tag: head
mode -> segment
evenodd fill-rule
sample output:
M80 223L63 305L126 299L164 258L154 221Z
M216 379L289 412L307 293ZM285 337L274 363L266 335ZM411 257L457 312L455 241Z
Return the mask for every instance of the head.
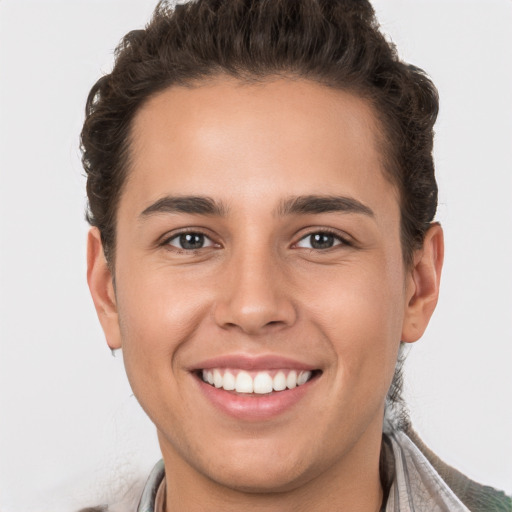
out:
M247 83L257 83L280 76L305 79L364 98L372 106L379 123L378 132L385 174L396 187L399 194L401 217L401 239L405 264L410 265L413 250L422 246L425 233L433 220L437 206L437 191L432 154L434 125L438 111L438 97L435 87L421 69L400 61L394 47L379 30L373 9L368 1L276 0L255 2L233 1L198 1L172 7L166 2L160 2L149 25L143 30L135 30L125 36L116 51L116 63L112 72L98 80L89 93L82 137L83 163L87 176L88 210L86 215L90 224L99 228L106 256L112 269L115 262L116 212L129 169L130 141L133 118L142 106L157 93L174 85L193 86L218 76L232 77Z
M332 378L333 395L338 394L346 409L318 426L337 443L333 428L345 416L351 425L340 429L347 442L339 449L349 451L371 423L372 414L380 415L387 389L393 402L400 402L400 360L394 373L401 341L415 341L422 333L435 304L442 251L442 238L432 223L438 200L432 155L433 131L438 105L436 90L421 70L400 61L392 44L380 33L371 5L365 1L289 0L205 0L172 7L161 1L146 29L129 33L117 49L114 70L96 83L88 98L82 142L89 206L87 218L96 231L90 256L91 269L100 251L105 258L105 272L89 271L93 290L110 277L111 291L93 294L110 345L122 348L133 389L168 444L184 458L205 448L174 416L178 439L169 433L169 421L150 395L158 394L161 406L167 396L139 385L140 375L152 373L144 339L162 339L157 317L173 325L171 348L159 344L160 358L167 352L178 377L166 384L177 395L181 394L179 375L192 369L196 379L200 359L211 361L226 351L226 344L264 355L276 344L305 364L308 353L314 353L316 387ZM279 439L254 417L247 431L234 440L244 454L249 444L253 452L278 449ZM150 263L128 253L135 244L128 227L149 222L146 238L163 230ZM199 229L180 232L169 218L178 213ZM300 468L282 480L282 490L306 477ZM343 211L347 229L329 228L331 216ZM364 350L374 350L373 365L382 360L383 372L365 363ZM335 330L349 310L354 321L341 334ZM345 378L362 389L344 398ZM171 251L172 265L154 254L164 246ZM361 345L360 353L343 352L347 340ZM163 291L155 284L169 278L167 311ZM201 348L201 340L218 336L226 339ZM361 255L365 263L342 277ZM386 342L366 346L366 340L381 336ZM195 256L183 261L184 242ZM323 226L314 233L305 229L307 222ZM195 468L204 474L209 462L203 459ZM235 464L220 477L233 480ZM309 335L295 348L292 341L302 333ZM313 343L318 336L326 342L323 352ZM355 411L367 399L369 414ZM340 261L339 246L352 247ZM222 417L217 431L233 425ZM173 224L172 236L158 222ZM312 276L322 288L317 291L306 276ZM196 279L202 291L188 293ZM280 432L283 420L269 421ZM358 324L370 326L358 336ZM304 249L322 252L305 257ZM155 329L143 332L156 317ZM127 284L134 273L143 277ZM132 297L144 299L138 308ZM250 488L242 478L239 488ZM250 299L259 305L251 310Z

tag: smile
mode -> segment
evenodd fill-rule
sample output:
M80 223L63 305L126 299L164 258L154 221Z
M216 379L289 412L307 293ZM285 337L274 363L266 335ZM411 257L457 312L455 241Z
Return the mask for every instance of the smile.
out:
M269 371L247 371L240 369L212 368L203 370L199 373L203 381L217 388L227 391L234 391L238 393L251 394L266 394L292 389L305 384L313 377L313 371L298 371L291 369L276 369Z
M304 400L312 400L322 380L323 369L311 364L291 358L271 354L257 355L234 353L219 356L198 362L189 369L198 386L199 395L218 413L232 417L237 421L256 423L265 422L294 410L296 405Z

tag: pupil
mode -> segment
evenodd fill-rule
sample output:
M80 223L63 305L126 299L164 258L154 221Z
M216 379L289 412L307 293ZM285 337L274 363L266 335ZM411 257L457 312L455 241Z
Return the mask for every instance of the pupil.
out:
M181 247L184 249L199 249L203 247L204 241L204 235L197 233L186 233L181 235L179 239Z
M328 233L317 233L311 236L311 246L316 249L324 249L333 247L334 241L334 236Z

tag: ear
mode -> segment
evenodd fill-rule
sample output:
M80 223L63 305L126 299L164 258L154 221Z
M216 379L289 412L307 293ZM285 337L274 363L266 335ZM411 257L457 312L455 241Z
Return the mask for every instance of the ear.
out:
M100 234L99 229L93 226L88 233L87 256L87 279L90 291L98 317L104 331L108 346L112 349L116 349L121 347L121 340L119 326L116 300L112 275L105 257Z
M417 341L423 334L435 309L438 300L440 281L444 255L444 243L443 230L439 224L435 223L428 230L425 237L423 247L414 253L413 262L413 268L409 270L409 274L407 278L406 289L407 294L404 319L402 330L402 341L409 343Z

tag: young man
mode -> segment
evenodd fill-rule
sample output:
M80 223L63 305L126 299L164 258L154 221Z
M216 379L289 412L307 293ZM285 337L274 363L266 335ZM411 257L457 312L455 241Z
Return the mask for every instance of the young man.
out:
M400 61L379 30L370 4L364 1L276 0L203 0L172 8L161 2L147 30L128 33L119 49L113 72L99 80L90 93L82 136L89 202L88 282L110 348L122 348L126 370L136 398L156 425L163 459L151 476L139 503L139 511L412 511L512 510L511 500L496 491L479 486L442 463L418 441L400 404L400 345L413 342L423 334L437 301L443 256L443 230L433 220L438 197L432 158L433 129L438 107L436 90L423 72Z

